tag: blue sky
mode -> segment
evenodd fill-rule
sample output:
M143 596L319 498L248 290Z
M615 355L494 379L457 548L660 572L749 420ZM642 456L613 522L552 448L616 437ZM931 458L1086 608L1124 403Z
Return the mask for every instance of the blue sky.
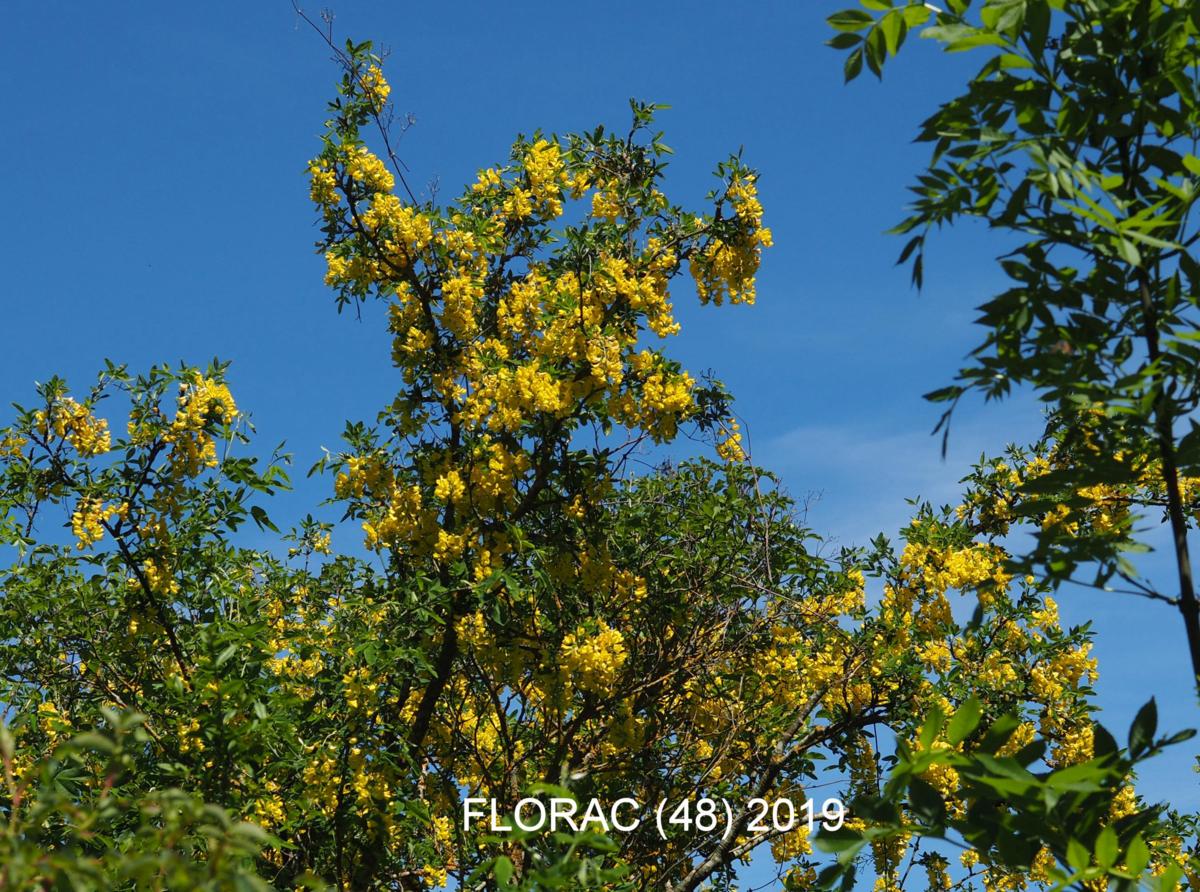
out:
M808 515L813 527L848 542L900 527L910 495L951 502L971 460L1037 433L1038 407L1029 398L962 411L944 464L930 431L939 413L919 395L947 382L976 339L972 308L1003 286L993 258L1003 247L980 226L944 234L933 243L920 296L893 262L903 242L882 233L902 216L907 186L927 152L911 142L917 126L970 72L970 55L946 57L925 44L909 48L880 85L868 76L843 88L838 55L824 46L824 16L850 2L670 3L374 3L346 0L335 5L338 35L373 39L391 52L386 67L398 108L418 119L399 144L415 189L451 197L479 168L503 160L515 133L627 125L629 97L670 104L659 120L676 155L667 180L671 197L700 206L714 164L738 147L761 173L760 192L777 245L765 256L757 307L700 307L681 294L676 301L684 330L673 349L694 372L712 368L734 392L757 461L781 473L794 494L820 493ZM82 386L108 357L142 370L152 363L230 359L238 405L252 413L263 452L285 439L302 470L336 442L345 418L370 418L397 387L378 311L337 317L312 245L318 235L304 177L337 74L323 45L283 0L194 4L19 2L7 3L0 66L10 92L0 156L7 185L3 216L5 350L0 355L3 402L31 399L33 382L57 373ZM1139 704L1155 693L1169 727L1200 725L1189 685L1182 628L1168 609L1086 590L1060 598L1067 619L1097 618L1102 720L1123 732ZM1146 773L1146 792L1199 806L1186 746ZM273 513L301 515L325 494L325 483L302 483ZM1169 583L1159 557L1150 557L1143 570Z

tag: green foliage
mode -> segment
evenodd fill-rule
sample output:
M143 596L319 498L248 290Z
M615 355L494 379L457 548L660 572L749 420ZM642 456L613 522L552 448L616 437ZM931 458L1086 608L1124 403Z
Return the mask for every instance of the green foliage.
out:
M1124 784L1142 762L1195 735L1191 730L1156 739L1157 710L1152 699L1143 707L1130 727L1127 746L1122 749L1101 725L1094 726L1095 757L1068 767L1044 768L1045 741L1037 740L1004 754L1020 719L1007 715L986 726L980 725L981 707L977 701L967 701L949 718L934 712L923 726L917 746L899 745L897 759L878 795L862 796L851 804L854 813L867 821L867 828L821 832L816 845L838 855L838 863L826 869L820 879L826 886L854 884L856 855L867 845L910 834L974 849L983 863L1031 875L1056 889L1092 889L1101 881L1116 889L1174 890L1184 874L1184 864L1170 863L1151 874L1146 830L1162 826L1165 818L1161 804L1125 810L1119 801ZM965 784L967 809L952 810L937 789L924 779L937 767L952 769Z
M0 887L16 889L176 889L251 892L268 889L256 870L257 857L274 841L257 826L235 820L227 811L173 787L147 791L138 781L138 751L151 742L140 715L103 710L102 726L63 741L50 756L31 765L7 727L0 724L0 759L3 763L4 785L0 790Z
M1099 566L1097 584L1137 575L1127 553L1140 547L1136 509L1149 509L1170 526L1178 573L1177 593L1138 581L1139 592L1177 605L1187 629L1194 668L1200 674L1200 619L1186 534L1196 524L1195 483L1200 457L1194 415L1200 404L1200 268L1192 254L1200 235L1191 209L1198 195L1200 99L1194 72L1200 60L1200 20L1194 3L1166 0L990 0L981 4L951 3L921 33L951 51L982 50L987 59L961 95L942 105L921 127L918 139L933 146L929 169L918 177L911 213L894 231L911 236L901 255L920 286L929 231L971 216L1023 240L999 261L1012 286L978 308L986 334L954 384L927 395L950 406L941 420L948 436L952 409L969 390L1000 399L1018 385L1030 385L1049 406L1048 437L1060 445L1054 469L1024 494L1052 495L1067 509L1097 487L1115 488L1134 510L1127 524L1080 536L1070 523L1029 524L1037 544L1029 559L1057 585L1085 564ZM885 22L899 12L872 0L859 9L831 16L835 47L848 48L847 33L884 46ZM1024 520L1044 512L1044 502L1015 509Z
M996 400L1025 384L1048 405L1044 439L1027 450L1011 448L1003 461L984 461L973 472L962 516L975 531L1029 533L1034 545L1009 565L1015 573L1036 573L1054 587L1068 581L1108 588L1119 578L1129 593L1178 608L1187 632L1194 671L1200 679L1200 618L1187 539L1199 516L1196 497L1197 445L1195 414L1200 404L1200 271L1192 252L1200 236L1192 211L1198 192L1200 17L1195 3L1171 0L947 0L946 5L861 0L861 7L831 15L834 48L848 51L847 80L860 73L863 57L877 76L903 40L902 17L949 53L973 51L985 58L973 79L920 126L918 140L932 146L929 168L918 176L910 213L893 231L909 238L900 255L921 287L927 238L932 230L974 217L1019 241L998 260L1011 286L979 307L983 338L954 383L926 396L948 406L939 424L948 438L953 409L969 391ZM1155 816L1144 811L1109 824L1104 792L1139 761L1173 740L1153 741L1152 707L1141 713L1123 752L1098 728L1093 761L1037 776L1027 770L1039 752L997 761L985 745L980 756L926 753L902 761L888 789L890 809L906 784L913 813L926 816L914 831L940 837L948 826L999 864L1027 864L1040 843L1053 851L1058 886L1100 881L1107 875L1119 886L1133 884L1147 861L1139 833ZM950 821L915 776L944 758L977 789L981 805ZM1134 557L1144 551L1147 515L1169 526L1178 580L1176 589L1140 579ZM1157 882L1172 887L1181 874L1172 866ZM1178 836L1191 838L1195 829L1181 825Z

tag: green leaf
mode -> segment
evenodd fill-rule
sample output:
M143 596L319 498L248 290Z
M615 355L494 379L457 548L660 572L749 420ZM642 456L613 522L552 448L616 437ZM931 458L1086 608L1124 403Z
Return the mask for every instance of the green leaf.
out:
M878 78L882 78L882 67L887 55L886 39L882 28L876 26L868 33L865 44L865 58L867 66Z
M1150 863L1150 852L1142 836L1138 833L1129 843L1125 857L1125 865L1129 873L1135 877L1139 876Z
M1141 257L1140 253L1134 244L1126 238L1117 238L1115 241L1117 253L1124 261L1132 266L1137 267L1141 265Z
M1071 791L1092 792L1102 790L1103 782L1109 773L1099 761L1093 760L1056 770L1048 776L1045 783L1048 788L1059 791Z
M74 736L70 739L68 746L73 749L88 750L109 754L116 752L116 744L108 737L95 731L87 731Z
M237 650L237 643L231 643L223 649L217 657L214 664L216 668L220 668L233 657Z
M1090 865L1090 856L1088 851L1080 842L1073 838L1068 841L1067 852L1067 862L1075 871L1081 871Z
M944 726L945 716L935 705L931 710L921 730L919 738L923 750L929 750Z
M1116 863L1119 853L1119 844L1115 830L1110 826L1106 826L1097 837L1095 848L1096 862L1106 869L1111 867Z
M945 43L950 43L974 36L980 33L976 28L966 24L954 23L955 24L936 25L925 29L921 34L922 38L933 39Z
M0 720L0 756L6 761L12 761L15 750L15 740L6 722Z
M866 844L866 840L860 832L847 827L843 827L836 831L830 831L822 830L814 839L814 845L818 850L830 853L836 853L838 862L844 865L849 864Z
M997 32L1010 32L1018 29L1024 19L1026 7L1028 0L993 0L984 6L981 12L981 18L987 28Z
M907 261L914 251L923 244L924 239L924 235L918 235L913 237L907 242L896 263L899 265Z
M263 508L257 505L253 505L250 509L252 517L260 529L268 529L275 533L279 533L278 527L272 522Z
M512 861L506 856L500 856L496 858L493 867L493 873L499 886L509 886L514 872L514 867Z
M1033 62L1024 56L1012 53L1006 53L999 56L998 61L1001 68L1005 70L1018 69L1027 69L1033 67Z
M844 81L848 83L858 77L862 70L864 58L864 48L860 46L848 55L844 64Z
M1136 758L1148 750L1152 744L1154 735L1157 729L1157 709L1154 697L1141 707L1130 727L1128 738L1128 747L1131 755Z
M948 42L945 48L947 52L961 52L971 50L983 46L993 46L1004 47L1008 45L1005 39L996 34L971 29L973 33L963 38Z
M945 803L938 791L927 782L919 778L914 778L910 781L909 790L909 806L914 815L930 828L936 831L941 829L946 820L947 814Z
M982 708L977 698L971 697L962 704L951 718L947 726L946 735L948 742L953 745L960 743L968 737L978 727L982 714Z
M825 44L835 49L848 49L861 43L863 39L860 34L844 32L835 35L830 39Z
M901 11L892 9L880 22L878 27L883 33L888 54L894 56L902 44L907 31L907 25Z
M874 21L873 17L863 10L851 9L835 13L826 19L827 23L837 31L860 31L870 26Z
M1012 714L1006 714L989 725L979 744L981 751L989 753L995 753L1009 740L1021 723L1021 719L1017 716Z
M1034 0L1026 9L1025 35L1031 52L1034 56L1040 56L1044 53L1048 39L1051 20L1050 3L1039 0Z

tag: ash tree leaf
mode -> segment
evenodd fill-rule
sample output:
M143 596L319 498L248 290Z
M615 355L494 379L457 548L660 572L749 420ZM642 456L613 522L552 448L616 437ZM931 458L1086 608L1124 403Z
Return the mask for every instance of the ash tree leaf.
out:
M1155 699L1151 698L1140 709L1130 727L1128 738L1128 747L1131 755L1135 758L1143 754L1151 747L1157 728L1157 708Z

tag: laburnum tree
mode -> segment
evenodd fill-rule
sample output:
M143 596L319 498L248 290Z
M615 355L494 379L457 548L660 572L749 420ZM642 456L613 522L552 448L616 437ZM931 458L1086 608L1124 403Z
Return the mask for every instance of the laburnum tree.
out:
M280 455L264 462L242 454L250 428L219 364L133 376L112 365L86 393L52 380L0 435L2 540L13 553L0 600L0 700L3 704L0 877L6 888L330 888L340 890L458 888L729 889L752 854L772 860L784 888L812 888L823 866L867 861L880 889L951 887L950 862L898 828L857 846L814 847L799 804L875 792L893 748L931 753L919 776L949 815L974 807L967 757L986 741L1004 765L1100 771L1089 697L1096 672L1086 629L1062 629L1054 604L1033 577L1011 577L999 533L925 505L905 531L905 544L830 554L770 476L748 464L725 390L688 374L665 348L679 330L670 301L685 270L703 303L753 304L761 251L770 245L754 172L735 157L722 164L705 212L686 212L663 195L666 147L651 129L654 108L635 103L629 131L518 139L508 163L487 170L448 208L413 200L396 169L368 146L386 116L389 87L369 45L348 44L322 150L308 168L337 306L384 303L398 391L372 424L349 424L344 451L318 462L350 527L305 520L285 538L287 554L246 547L238 531L248 522L275 529L261 501L288 482ZM597 802L729 802L725 822L642 823L630 833L508 834L462 820L465 797L493 799L502 815L528 794L552 790ZM1136 823L1147 855L1141 870L1162 872L1179 859L1179 842L1121 774L1090 775L1106 827ZM962 870L997 889L1054 881L1054 851L1034 850L1026 864L963 858ZM628 459L646 444L669 444L685 429L713 442L717 454L633 476ZM756 827L754 800L795 802L798 821ZM967 709L976 721L934 727L927 719ZM847 829L871 831L871 815L850 814Z

